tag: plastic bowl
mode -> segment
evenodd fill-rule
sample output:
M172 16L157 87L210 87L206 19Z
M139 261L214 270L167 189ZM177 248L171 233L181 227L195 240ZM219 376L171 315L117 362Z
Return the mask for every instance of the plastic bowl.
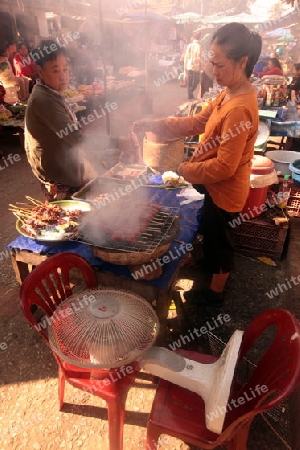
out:
M294 163L290 163L289 168L292 173L292 179L298 184L300 184L300 159L298 159L293 162Z
M291 162L292 163L296 160L300 158L300 152L293 151L279 150L274 150L270 151L267 151L264 155L273 161L275 166L275 170L278 172L279 170L283 175L287 174L292 175L292 172L289 166Z

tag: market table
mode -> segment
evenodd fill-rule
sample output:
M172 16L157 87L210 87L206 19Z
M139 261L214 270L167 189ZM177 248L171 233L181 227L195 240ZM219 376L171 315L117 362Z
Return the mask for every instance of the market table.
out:
M164 188L152 187L144 187L140 188L147 196L149 203L154 203L166 206L178 208L180 231L165 255L169 256L169 261L161 265L162 269L162 275L155 279L147 281L143 280L135 280L127 266L117 265L106 262L94 256L90 245L79 241L51 242L40 242L21 235L6 246L10 251L12 263L17 281L21 284L32 269L51 255L62 252L73 252L82 256L95 268L98 278L99 284L105 286L112 286L131 290L139 294L155 305L157 314L162 325L166 321L171 295L172 288L177 279L180 268L187 254L191 249L201 222L203 201L197 191L190 187L183 189L174 189L168 190Z
M287 137L300 138L300 120L298 121L281 121L271 120L271 124L270 133L271 136L278 136Z
M260 118L266 121L270 127L270 136L291 137L296 138L300 138L300 116L298 120L283 120L284 116L287 114L283 107L263 107L259 112ZM268 112L274 113L275 117L268 116Z
M263 107L259 112L260 120L266 124L269 129L269 136L265 144L274 144L280 148L278 149L285 149L285 138L300 138L300 116L298 120L282 120L286 112L282 107ZM271 139L269 139L273 137L281 137L280 142L274 141ZM268 116L268 112L274 113L275 117ZM266 146L263 149L264 152L266 150Z

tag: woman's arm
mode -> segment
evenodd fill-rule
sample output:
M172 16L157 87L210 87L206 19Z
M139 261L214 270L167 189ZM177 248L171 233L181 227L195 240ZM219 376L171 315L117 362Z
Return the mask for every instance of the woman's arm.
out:
M213 101L205 110L193 116L181 117L172 117L164 119L156 119L152 120L146 119L142 119L133 124L133 130L136 132L144 132L151 131L164 140L177 137L179 138L201 134L205 131L205 126L213 110L215 101Z
M197 161L182 163L179 168L179 173L188 181L195 184L213 184L229 178L234 175L240 163L247 140L256 133L252 125L250 112L241 107L233 110L228 116L223 123L220 144L217 150L217 155L213 158L208 159L204 161L198 162ZM241 124L237 132L236 124Z

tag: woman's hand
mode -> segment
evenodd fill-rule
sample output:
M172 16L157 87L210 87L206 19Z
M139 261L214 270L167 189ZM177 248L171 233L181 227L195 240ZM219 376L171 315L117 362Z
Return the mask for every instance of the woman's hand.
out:
M136 133L141 132L152 131L155 120L151 119L141 119L139 120L134 122L132 126L132 131Z
M181 177L183 175L182 172L183 167L184 163L182 163L178 166L177 171L177 172Z

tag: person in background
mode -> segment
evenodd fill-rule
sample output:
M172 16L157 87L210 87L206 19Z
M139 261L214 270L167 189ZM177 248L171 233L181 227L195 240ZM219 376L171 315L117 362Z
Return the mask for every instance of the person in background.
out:
M45 197L47 201L70 199L73 193L83 186L84 178L83 168L84 160L79 147L82 139L82 134L76 117L63 97L62 92L69 87L69 64L65 48L56 46L57 50L46 53L37 60L37 68L39 79L34 87L26 109L25 120L25 149L28 161L34 174L40 182ZM56 42L52 40L41 41L40 48L51 48Z
M201 51L201 47L199 41L200 37L200 33L193 33L192 40L188 45L185 52L184 59L184 73L187 75L188 79L187 87L188 91L188 99L194 99L194 92L198 85L200 80L200 69Z
M266 56L260 56L258 61L257 62L254 66L254 70L253 71L254 75L258 76L259 73L267 70L267 66L268 62L270 59L270 57Z
M293 74L293 78L290 87L290 93L291 99L299 108L300 104L300 63L295 63L297 64L294 64Z
M8 50L7 48L8 54L8 59L11 65L14 75L16 75L15 69L13 63L13 59L17 51L17 47L15 42L14 41L10 41L9 43L8 41Z
M14 75L11 65L8 59L8 49L7 51L8 46L5 42L0 45L0 80L5 88L8 89L15 86L18 91L18 96L20 101L26 101L29 96L29 80L24 77L19 77Z
M277 58L270 58L265 69L267 70L264 70L258 74L259 78L262 78L263 76L270 75L274 75L283 76L283 72L281 64Z
M5 96L6 92L4 87L2 83L0 81L0 105L4 104L5 100ZM3 152L0 148L0 158L3 158ZM0 125L0 133L2 132L1 127Z
M95 74L95 65L94 58L91 52L87 49L86 45L79 42L76 49L74 49L71 62L74 75L76 78L78 84L91 84L94 82Z
M203 65L203 69L201 73L201 84L200 82L201 90L201 98L207 92L208 92L210 88L213 88L213 73L212 66L209 60L210 59L205 59Z
M295 63L293 69L293 77L291 83L289 87L289 97L291 101L295 103L295 104L298 109L298 114L299 116L300 106L300 63ZM293 150L299 151L300 145L300 138L294 137L289 137L289 135L286 139L285 148L291 150L295 149Z
M204 133L204 137L188 162L181 163L177 171L198 190L205 194L201 231L203 235L203 249L206 268L212 275L210 287L200 291L193 290L185 295L187 302L219 307L223 305L225 285L233 268L234 256L233 231L232 222L244 207L249 191L251 165L259 122L256 91L249 80L256 62L261 52L262 41L259 35L250 31L245 25L238 23L229 23L217 30L212 39L210 61L217 84L226 87L202 112L192 116L161 119L141 119L132 125L135 132L150 131L158 135L158 140L176 137L184 137Z
M0 81L0 104L3 104L5 100L5 96L6 92L4 87L2 83Z
M35 62L34 62L29 54L28 49L28 47L23 43L22 42L19 46L19 52L15 54L14 58L13 59L13 63L15 70L16 76L23 77L32 78L30 79L35 80L37 75L37 70Z

